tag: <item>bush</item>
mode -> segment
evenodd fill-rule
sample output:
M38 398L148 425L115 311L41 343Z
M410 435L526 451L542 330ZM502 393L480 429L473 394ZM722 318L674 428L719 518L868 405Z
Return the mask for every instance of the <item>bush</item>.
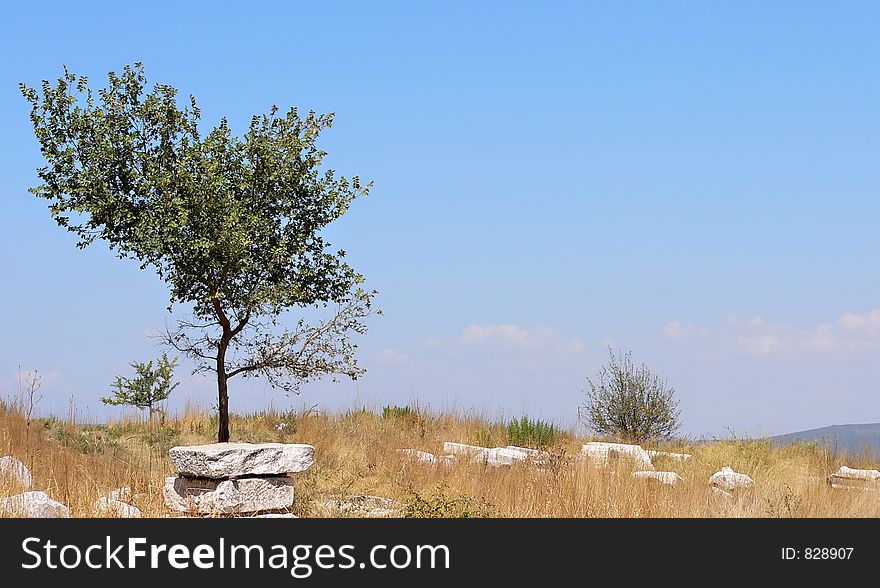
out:
M493 448L501 443L496 442L496 436L491 429L485 428L484 429L480 429L470 434L467 439L467 444L482 447Z
M534 448L537 449L544 449L554 444L558 434L558 430L554 425L541 420L532 420L525 416L520 419L514 419L509 422L507 426L508 442L510 445Z
M400 419L415 416L416 412L411 407L407 406L402 407L398 406L385 406L382 411L382 419Z
M108 405L129 405L142 410L148 409L151 422L155 412L163 414L158 405L169 397L170 393L180 384L173 382L174 372L178 359L169 360L167 354L163 353L154 369L152 360L148 362L133 362L129 365L136 370L136 376L132 378L117 376L114 385L113 395L109 397L100 397L101 402Z
M405 518L487 518L492 516L492 508L486 501L466 495L455 497L449 497L442 488L432 498L425 497L414 491L410 491L400 515Z
M644 365L636 366L632 363L631 352L617 357L609 348L610 362L602 367L595 381L587 379L590 387L586 404L579 411L580 418L597 433L616 437L633 442L642 442L649 439L670 437L680 428L678 402L674 396L674 389Z

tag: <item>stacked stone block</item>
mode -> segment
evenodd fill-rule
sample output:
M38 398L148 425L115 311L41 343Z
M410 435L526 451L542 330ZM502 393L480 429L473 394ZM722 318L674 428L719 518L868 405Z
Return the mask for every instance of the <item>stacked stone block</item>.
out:
M301 444L260 443L218 443L209 445L172 447L169 451L169 455L178 472L177 476L166 478L163 491L165 502L170 510L195 515L215 515L273 513L290 510L294 504L294 479L289 475L307 470L314 462L314 446Z

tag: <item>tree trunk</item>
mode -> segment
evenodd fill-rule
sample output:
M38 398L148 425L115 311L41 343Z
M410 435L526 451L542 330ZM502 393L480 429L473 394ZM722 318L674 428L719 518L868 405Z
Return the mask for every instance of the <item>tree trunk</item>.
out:
M229 428L228 401L228 397L227 378L225 374L218 370L218 391L219 397L218 401L219 413L219 421L218 442L223 443L228 442L230 437Z
M223 443L228 442L230 437L229 428L228 399L228 378L225 367L225 354L228 343L225 334L218 349L217 362L218 401L219 421L218 442Z

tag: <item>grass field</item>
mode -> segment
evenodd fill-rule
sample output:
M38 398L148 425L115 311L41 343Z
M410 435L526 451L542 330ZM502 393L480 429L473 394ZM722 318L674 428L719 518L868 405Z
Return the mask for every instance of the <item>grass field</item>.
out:
M686 462L664 462L664 458L655 459L656 470L674 470L685 480L676 488L634 479L624 467L601 468L576 457L585 438L559 432L548 447L553 457L548 466L520 464L507 468L493 468L469 462L445 467L417 464L397 450L411 448L441 454L444 440L503 447L518 428L472 416L449 414L426 414L413 409L393 409L374 413L362 409L339 415L271 412L231 417L232 441L309 443L316 447L316 464L306 472L295 475L297 499L293 512L301 517L327 516L320 503L341 495L373 495L394 499L402 517L880 517L880 494L870 491L830 489L823 479L840 466L877 467L862 457L837 455L817 446L801 445L774 448L766 441L744 440L697 443L682 441L647 448L690 453L694 456ZM92 503L110 490L126 485L134 490L133 502L148 518L169 515L162 498L163 478L175 474L166 453L170 446L213 442L217 421L204 410L190 409L152 424L137 418L97 425L47 418L29 420L15 406L0 403L0 455L13 455L28 465L34 475L34 486L70 507L72 516L93 516ZM754 477L756 487L731 499L711 494L707 479L724 465ZM22 491L0 480L0 497Z

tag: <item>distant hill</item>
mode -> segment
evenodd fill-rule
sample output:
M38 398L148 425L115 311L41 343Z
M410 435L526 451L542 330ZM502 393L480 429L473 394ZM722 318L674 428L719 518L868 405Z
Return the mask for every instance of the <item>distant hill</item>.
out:
M880 423L835 425L771 437L771 441L776 445L785 445L800 441L815 442L840 452L855 453L871 453L880 455Z

